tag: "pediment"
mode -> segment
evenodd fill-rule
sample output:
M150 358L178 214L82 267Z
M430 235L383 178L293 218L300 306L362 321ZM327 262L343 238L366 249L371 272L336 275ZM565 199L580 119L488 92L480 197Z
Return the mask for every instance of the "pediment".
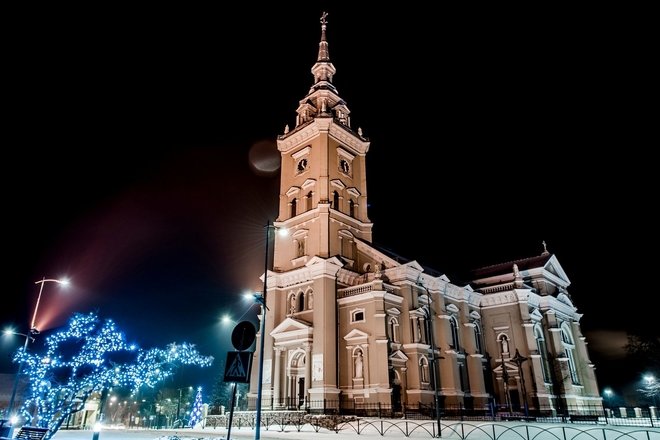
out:
M348 334L344 336L345 341L350 342L366 342L369 336L368 334L364 332L357 329L352 329Z
M316 184L316 180L314 179L306 179L302 186L303 189L306 189L315 185Z
M403 264L402 265L402 266L409 267L413 268L423 273L424 269L416 260L414 260Z
M333 257L326 259L317 256L313 256L306 264L305 262L305 266L309 267L317 264L328 263L332 263L337 266L342 267L345 263L338 258L337 257Z
M397 350L391 354L388 358L391 361L398 361L405 362L409 360L409 359L401 350Z
M334 179L330 181L330 184L333 186L343 190L344 189L346 188L345 184L340 180L338 179Z
M566 284L566 286L570 285L570 280L557 259L555 255L553 255L544 265L543 269L556 277L562 279Z
M572 302L568 296L564 293L559 293L557 296L557 300L573 308L574 308L574 306Z
M355 187L351 187L347 189L347 192L355 197L359 197L361 194Z
M301 187L293 186L286 192L286 195L289 197L299 192Z
M533 320L538 321L542 321L543 317L543 316L537 308L535 308L530 314L530 316Z
M398 316L401 314L400 310L399 310L395 308L390 308L386 311L388 315L394 316Z
M278 335L282 335L286 333L298 332L303 331L307 331L311 332L314 328L308 323L290 318L286 318L286 319L273 329L270 334L272 336Z

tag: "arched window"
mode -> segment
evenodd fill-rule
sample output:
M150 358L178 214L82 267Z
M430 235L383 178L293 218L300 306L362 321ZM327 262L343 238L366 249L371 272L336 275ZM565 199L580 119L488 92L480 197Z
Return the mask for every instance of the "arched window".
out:
M542 326L537 324L534 328L534 333L541 362L543 379L545 383L550 383L551 379L548 358L547 347L543 332Z
M393 342L399 342L398 334L399 324L398 319L395 317L390 317L389 322L389 332L390 340Z
M334 208L336 210L340 210L339 202L340 198L339 197L339 193L336 191L334 191L333 194L333 203L332 208Z
M305 307L305 294L301 292L298 297L298 311L304 311Z
M355 203L352 199L350 200L349 201L349 213L350 217L355 217Z
M483 354L483 341L480 327L479 323L475 322L474 331L475 345L476 353L479 354Z
M295 217L297 212L297 200L295 197L291 202L291 217Z
M306 211L307 211L311 210L313 205L312 203L313 201L313 194L311 190L307 195L306 198L306 204L307 202Z
M574 384L580 384L577 368L576 360L575 355L575 344L569 329L566 325L562 325L561 331L562 341L568 360L568 363L571 379Z
M460 350L459 339L458 327L458 323L455 316L451 316L450 319L451 337L452 341L451 342L452 348L458 351Z

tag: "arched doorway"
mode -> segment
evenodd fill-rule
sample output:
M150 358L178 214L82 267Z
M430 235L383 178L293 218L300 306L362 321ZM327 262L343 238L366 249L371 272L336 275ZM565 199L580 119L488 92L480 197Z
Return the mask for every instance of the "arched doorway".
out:
M297 409L304 406L306 398L306 379L305 375L306 367L306 356L304 350L296 350L291 356L287 371L288 386L287 391L287 400L286 405L288 409Z

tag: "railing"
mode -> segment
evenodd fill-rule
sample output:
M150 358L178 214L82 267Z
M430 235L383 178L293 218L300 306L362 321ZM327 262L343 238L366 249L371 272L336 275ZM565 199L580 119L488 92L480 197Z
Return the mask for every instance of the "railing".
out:
M532 421L544 423L598 424L622 426L639 426L660 428L659 411L649 408L618 408L614 411L609 409L605 410L600 405L586 406L565 406L560 409L551 407L528 408L526 413L523 408L499 408L491 405L468 408L460 405L443 405L436 417L434 404L401 404L395 405L377 402L359 402L352 400L303 400L296 398L263 400L262 405L263 412L279 414L290 413L309 415L323 415L386 418L395 418L407 420L433 420L437 418L443 420L498 422L503 421ZM256 399L248 399L240 409L246 410L246 414L252 414L256 407ZM219 412L212 408L210 414Z
M486 287L480 288L478 290L483 293L485 294L501 292L509 290L512 290L514 287L514 283L505 283L507 284L498 285L490 287Z
M322 430L353 435L371 435L376 434L393 438L407 437L422 438L437 438L469 440L503 440L508 439L531 440L592 440L597 439L660 440L660 430L652 428L648 429L602 426L585 426L565 424L544 426L537 423L516 424L512 423L475 423L445 420L438 425L435 420L384 419L360 418L353 416L329 415L313 415L300 412L265 412L262 417L262 426L266 431L291 432L294 439L296 433L303 433L301 438L309 438L310 434L317 433ZM240 413L234 415L233 428L247 428L254 429L254 413ZM208 416L206 420L206 428L226 428L227 416Z

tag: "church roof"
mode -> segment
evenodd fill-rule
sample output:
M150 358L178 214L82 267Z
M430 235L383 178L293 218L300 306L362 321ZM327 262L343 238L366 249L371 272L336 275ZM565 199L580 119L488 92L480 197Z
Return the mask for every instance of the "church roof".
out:
M416 260L404 257L387 248L371 243L361 240L378 251L400 264L405 264ZM438 277L444 275L444 272L439 271L428 266L421 264L419 265L424 269L424 273L434 277Z
M483 267L470 271L469 276L470 280L476 280L505 274L512 273L513 264L517 265L519 270L530 270L528 269L543 267L552 256L549 252L543 252L541 255L530 257Z

